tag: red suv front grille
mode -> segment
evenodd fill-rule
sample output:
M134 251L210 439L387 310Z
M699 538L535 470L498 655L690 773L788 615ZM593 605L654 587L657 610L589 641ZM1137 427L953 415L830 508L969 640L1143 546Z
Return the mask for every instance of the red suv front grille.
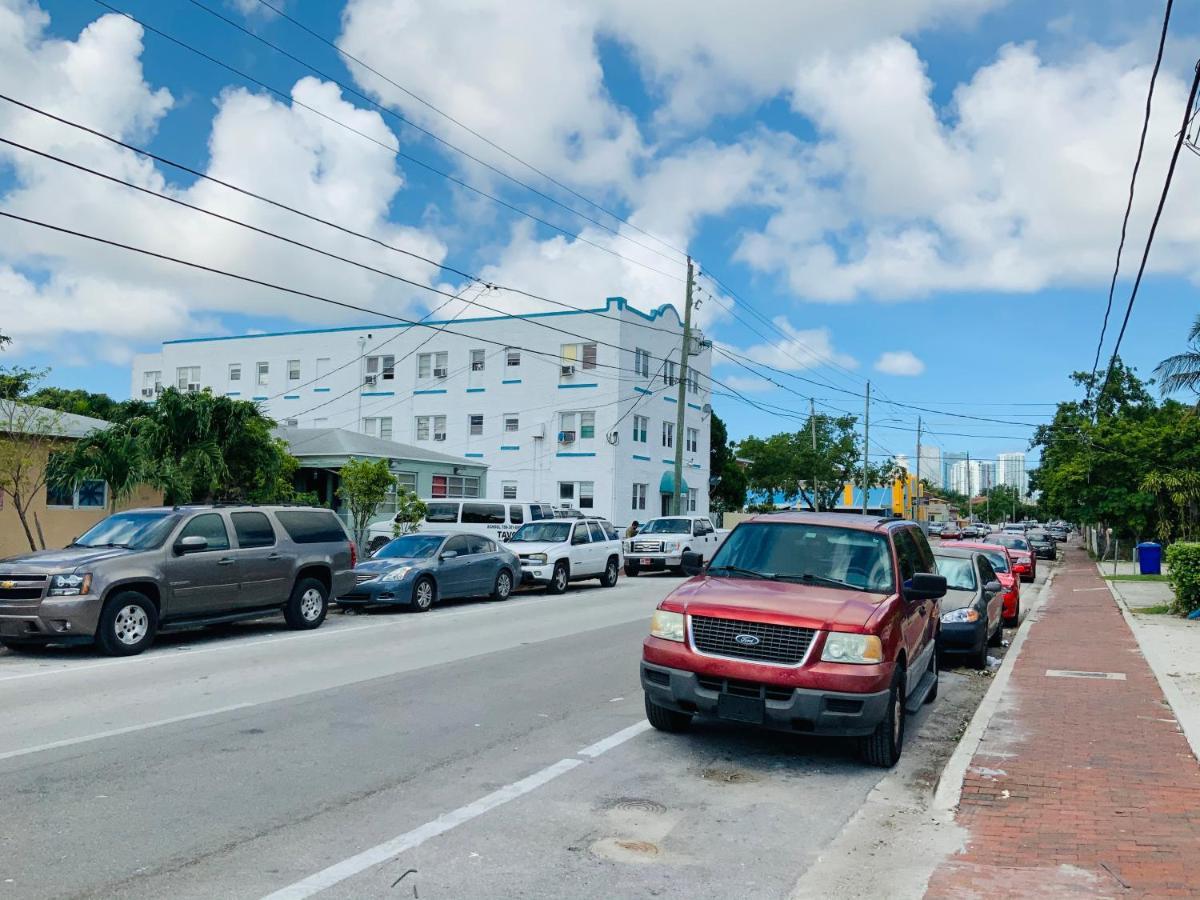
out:
M690 616L692 638L695 649L704 653L782 665L797 665L803 660L816 633L813 629L757 622L694 615Z

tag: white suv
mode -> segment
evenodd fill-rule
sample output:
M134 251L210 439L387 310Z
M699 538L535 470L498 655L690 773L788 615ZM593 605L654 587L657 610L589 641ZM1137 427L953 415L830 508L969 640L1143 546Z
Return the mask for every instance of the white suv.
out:
M634 577L641 571L670 569L673 573L682 574L682 554L688 551L698 553L705 560L710 559L728 534L727 530L716 530L707 516L683 514L652 519L642 526L635 537L626 540L623 547L625 559L624 570L627 576Z
M545 584L549 593L558 594L565 591L570 581L598 578L604 587L615 587L622 562L621 542L612 525L605 520L584 518L577 520L561 520L529 522L522 526L506 544L520 558L523 583Z

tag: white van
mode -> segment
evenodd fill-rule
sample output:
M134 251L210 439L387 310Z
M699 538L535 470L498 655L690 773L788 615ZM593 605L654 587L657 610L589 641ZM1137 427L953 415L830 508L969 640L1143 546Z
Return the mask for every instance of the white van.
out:
M555 518L553 509L550 503L513 500L473 499L425 499L426 515L419 525L420 531L482 534L502 542L507 541L524 523ZM385 519L368 526L367 550L372 554L393 538L394 520Z

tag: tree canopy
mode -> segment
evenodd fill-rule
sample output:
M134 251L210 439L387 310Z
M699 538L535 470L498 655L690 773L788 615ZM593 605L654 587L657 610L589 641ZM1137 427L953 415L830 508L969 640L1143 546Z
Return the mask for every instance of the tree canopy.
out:
M747 488L747 475L737 459L728 437L726 426L722 419L714 412L711 417L710 434L710 475L714 485L710 493L713 509L719 511L733 511L741 509L745 505Z

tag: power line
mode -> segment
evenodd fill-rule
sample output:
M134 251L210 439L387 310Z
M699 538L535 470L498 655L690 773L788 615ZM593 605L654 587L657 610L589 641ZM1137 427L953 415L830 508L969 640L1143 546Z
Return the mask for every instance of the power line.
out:
M338 45L285 11L280 7L263 0L259 3L346 58L390 84L411 98L531 171L568 193L605 213L611 217L682 256L687 255L684 251L645 230L555 178L543 170L518 156L457 118L451 115Z
M1184 109L1183 124L1176 140L1168 170L1150 229L1134 283L1101 389L1097 397L1097 408L1106 391L1116 364L1121 343L1127 327L1144 273L1151 248L1170 188L1193 104L1200 86L1200 61L1198 61L1188 99Z
M520 208L461 179L401 150L394 148L364 132L332 116L193 46L101 0L93 0L99 5L136 23L143 28L185 49L278 97L287 104L300 107L375 144L393 156L406 160L444 179L575 240L580 241L620 259L682 283L682 278L627 256Z
M1112 308L1115 289L1130 216L1134 199L1135 185L1142 158L1150 120L1152 100L1157 77L1163 57L1173 0L1167 0L1157 52L1151 75L1146 99L1145 112L1135 160L1131 176L1127 204L1123 217L1115 265L1107 298L1107 302L1092 369L1088 390L1089 394L1094 381Z

